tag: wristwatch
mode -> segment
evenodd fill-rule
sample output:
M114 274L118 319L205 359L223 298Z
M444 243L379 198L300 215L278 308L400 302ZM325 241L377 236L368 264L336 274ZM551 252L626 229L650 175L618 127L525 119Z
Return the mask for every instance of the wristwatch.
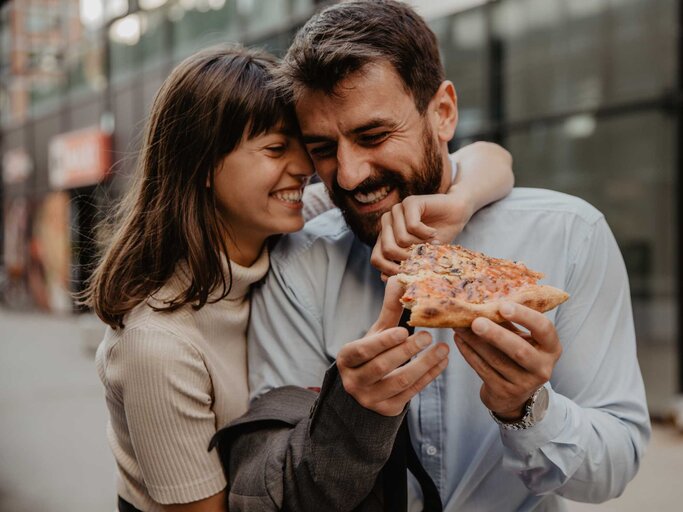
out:
M497 417L493 411L489 411L494 421L504 429L509 430L523 430L531 427L542 420L546 413L549 402L549 394L546 386L542 386L534 392L534 393L527 401L525 405L524 414L521 419L511 422L506 421Z

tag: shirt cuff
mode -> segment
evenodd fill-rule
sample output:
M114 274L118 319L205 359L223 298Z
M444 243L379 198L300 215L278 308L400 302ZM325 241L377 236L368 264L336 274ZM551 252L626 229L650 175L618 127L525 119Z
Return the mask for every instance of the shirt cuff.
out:
M568 411L567 399L553 391L549 384L547 384L549 399L549 406L543 419L534 425L526 429L520 430L510 430L500 427L501 436L504 446L511 449L520 454L529 455L540 447L558 437L562 431L566 424Z

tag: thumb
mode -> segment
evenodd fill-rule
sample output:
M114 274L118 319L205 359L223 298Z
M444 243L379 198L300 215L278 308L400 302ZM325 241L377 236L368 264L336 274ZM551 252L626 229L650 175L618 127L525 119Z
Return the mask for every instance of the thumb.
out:
M397 326L403 312L403 307L399 300L404 292L404 286L398 280L396 276L392 276L387 280L382 308L378 318L368 332L368 334L372 334Z

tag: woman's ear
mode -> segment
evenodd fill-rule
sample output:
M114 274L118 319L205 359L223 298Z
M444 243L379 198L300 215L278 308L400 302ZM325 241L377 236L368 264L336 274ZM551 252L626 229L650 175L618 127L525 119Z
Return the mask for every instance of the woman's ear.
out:
M442 142L448 142L453 138L458 120L457 97L453 83L447 80L442 83L430 102L429 109L429 113L434 119L434 125L435 131Z

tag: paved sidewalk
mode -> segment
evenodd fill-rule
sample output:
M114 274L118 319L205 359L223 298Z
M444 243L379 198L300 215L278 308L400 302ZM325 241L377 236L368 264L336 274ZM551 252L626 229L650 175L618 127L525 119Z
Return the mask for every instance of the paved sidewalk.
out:
M0 309L0 512L111 512L114 507L114 463L105 439L106 410L101 386L95 370L92 349L87 349L81 338L83 323L72 317L52 317L43 315L7 312ZM683 510L683 436L669 427L658 426L639 474L622 497L600 506L571 503L569 512L586 512L597 510L608 512L673 512Z
M83 349L76 317L63 318L32 314L9 313L0 309L0 512L111 512L114 508L114 484L115 466L105 438L106 412L102 388L94 366L93 353Z

